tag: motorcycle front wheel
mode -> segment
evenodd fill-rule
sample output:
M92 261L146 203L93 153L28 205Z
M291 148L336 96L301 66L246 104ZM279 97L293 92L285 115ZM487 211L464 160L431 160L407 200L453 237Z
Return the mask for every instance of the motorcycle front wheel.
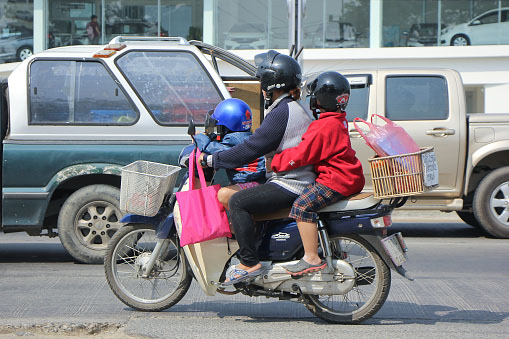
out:
M358 324L372 317L383 305L389 293L391 281L391 273L389 268L369 243L361 237L354 235L337 236L330 239L334 259L340 259L346 261L354 268L356 275L356 283L350 291L343 295L305 295L306 306L311 313L327 322L341 324Z
M114 294L126 305L140 311L159 311L169 308L181 300L189 288L193 277L188 273L184 251L178 246L176 238L168 239L169 243L167 249L158 256L151 273L147 277L143 277L143 267L150 258L157 242L156 233L150 226L138 224L131 224L123 227L118 230L108 245L104 262L105 273L107 281Z

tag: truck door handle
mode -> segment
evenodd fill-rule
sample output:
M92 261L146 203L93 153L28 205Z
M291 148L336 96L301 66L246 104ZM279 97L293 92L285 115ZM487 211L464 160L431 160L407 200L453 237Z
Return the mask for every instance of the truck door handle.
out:
M453 129L448 129L444 127L438 127L440 128L435 128L431 130L427 130L426 133L426 135L430 135L439 137L443 137L449 135L453 135L455 134L455 130Z
M361 138L361 136L359 132L355 129L351 129L349 132L350 138Z

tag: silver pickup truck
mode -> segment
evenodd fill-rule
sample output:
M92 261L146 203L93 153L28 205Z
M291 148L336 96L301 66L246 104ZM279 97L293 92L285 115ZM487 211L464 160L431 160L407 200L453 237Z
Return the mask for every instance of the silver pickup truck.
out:
M347 110L349 122L358 116L368 121L373 113L385 116L406 129L416 141L420 147L433 146L437 157L439 169L439 187L428 194L420 195L406 204L403 208L449 211L456 211L460 218L470 225L481 228L494 237L509 238L509 114L466 114L465 96L462 81L458 72L447 69L363 69L342 72L349 78L352 88L352 98ZM358 132L350 125L350 137L353 145L363 163L367 180L366 190L370 189L368 157L373 156L373 151L368 148Z

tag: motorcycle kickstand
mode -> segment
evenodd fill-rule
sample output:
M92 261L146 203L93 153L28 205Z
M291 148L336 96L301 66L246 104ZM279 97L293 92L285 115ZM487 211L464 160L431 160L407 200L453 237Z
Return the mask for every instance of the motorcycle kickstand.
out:
M322 270L323 273L334 273L334 270L332 256L332 251L326 226L323 221L319 219L317 225L318 229L319 241L323 251L325 259L327 263L327 267Z
M293 284L291 288L293 289L291 290L297 294L297 301L305 304L309 302L306 301L306 297L305 299L304 294L301 289L299 285L297 284Z
M151 273L156 261L161 253L165 253L163 252L168 248L170 241L169 239L158 239L155 247L146 266L143 268L143 272L144 272L142 276L144 278L148 278L150 274Z

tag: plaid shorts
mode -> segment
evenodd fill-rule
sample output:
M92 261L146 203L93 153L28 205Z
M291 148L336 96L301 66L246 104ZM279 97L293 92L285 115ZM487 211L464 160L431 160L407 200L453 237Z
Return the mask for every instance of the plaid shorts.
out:
M292 207L289 217L293 218L297 221L310 222L317 222L317 213L315 212L344 198L344 196L322 184L316 182L307 186L304 191L295 201Z

